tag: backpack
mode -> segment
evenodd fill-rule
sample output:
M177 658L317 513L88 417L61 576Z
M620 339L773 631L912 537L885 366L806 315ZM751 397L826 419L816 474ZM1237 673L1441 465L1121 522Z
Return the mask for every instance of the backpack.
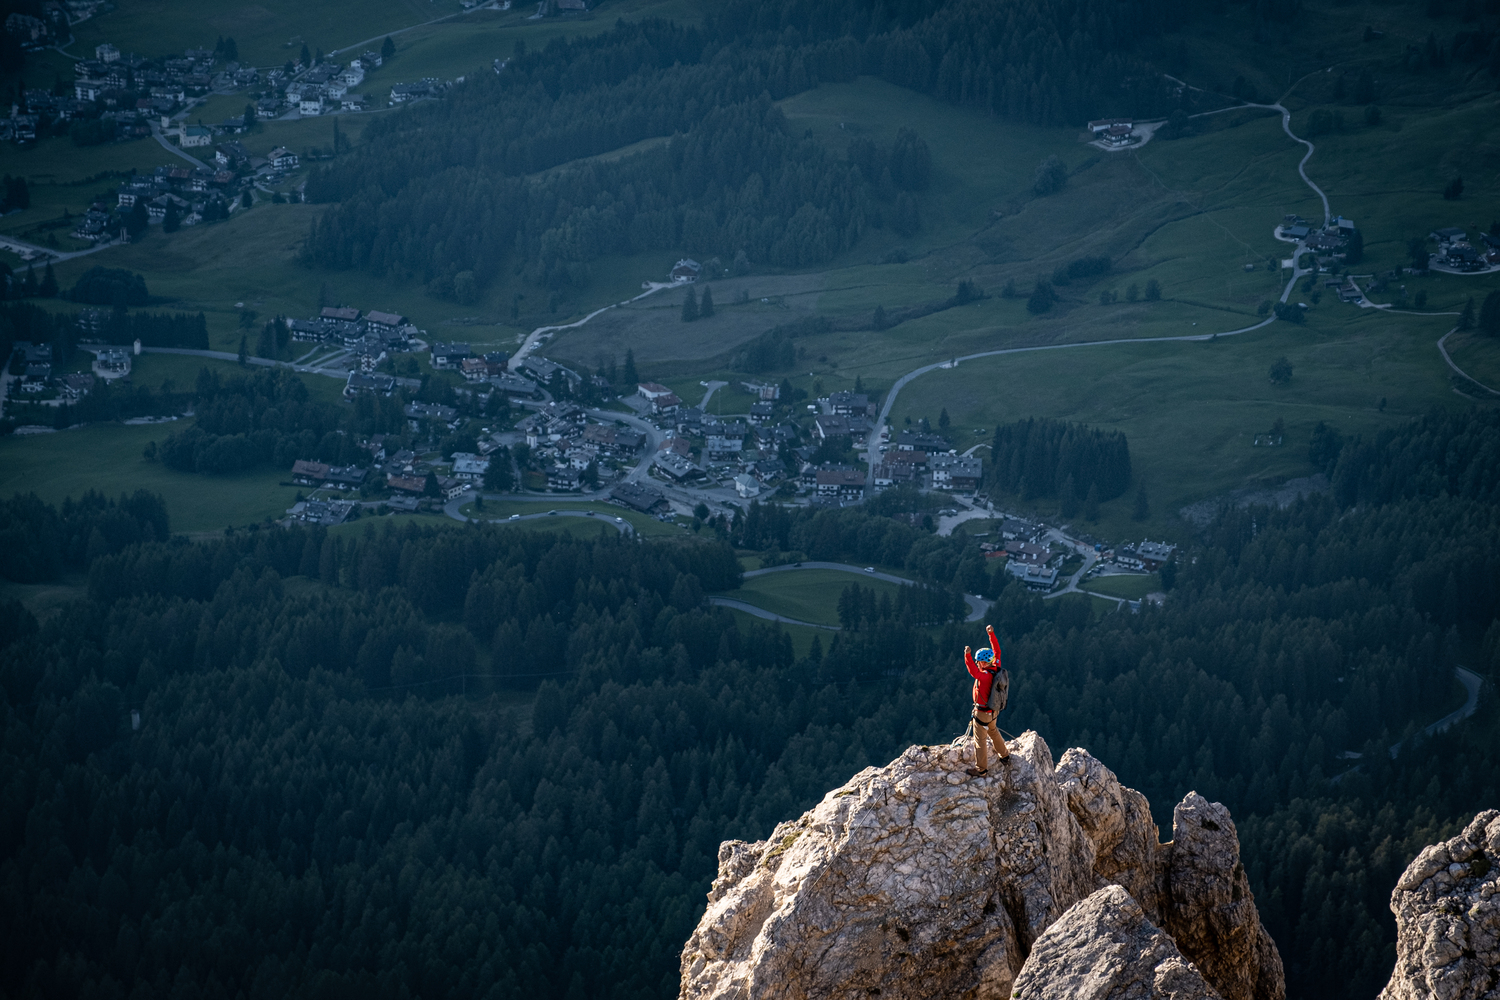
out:
M1006 709L1010 679L1008 671L1002 667L994 673L990 687L986 707L988 711L1000 712Z

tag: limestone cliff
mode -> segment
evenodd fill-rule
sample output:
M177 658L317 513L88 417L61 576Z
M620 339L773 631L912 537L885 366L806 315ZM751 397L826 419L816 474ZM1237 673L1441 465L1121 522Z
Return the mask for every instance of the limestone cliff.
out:
M1224 807L1191 793L1175 810L1173 843L1161 845L1145 799L1083 750L1069 750L1056 766L1046 742L1030 731L1010 743L1011 759L980 780L966 777L967 751L954 746L912 747L885 768L867 768L800 818L779 824L766 842L723 844L708 909L682 952L682 1000L802 1000L806 998L1009 998L1030 955L1061 955L1073 936L1106 926L1131 968L1120 975L1151 977L1140 996L1222 997L1226 1000L1284 1000L1280 956L1259 922L1239 858L1234 826ZM1055 978L1044 962L1027 970L1027 996L1060 996L1047 985ZM1099 897L1112 884L1126 891Z
M1489 810L1479 813L1459 836L1424 849L1405 871L1392 894L1391 908L1397 920L1397 960L1392 977L1379 1000L1492 1000L1500 995L1500 811Z

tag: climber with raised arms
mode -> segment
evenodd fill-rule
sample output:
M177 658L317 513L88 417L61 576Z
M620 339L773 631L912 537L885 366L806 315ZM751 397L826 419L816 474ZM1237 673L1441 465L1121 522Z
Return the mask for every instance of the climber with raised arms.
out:
M972 691L973 708L972 715L977 766L965 770L970 776L981 777L988 773L988 756L986 740L992 743L1001 761L1008 760L1009 752L995 724L997 714L1006 707L1009 683L1009 674L1001 665L1000 647L993 626L987 626L989 648L982 648L977 655L966 645L964 654L967 670L974 679Z

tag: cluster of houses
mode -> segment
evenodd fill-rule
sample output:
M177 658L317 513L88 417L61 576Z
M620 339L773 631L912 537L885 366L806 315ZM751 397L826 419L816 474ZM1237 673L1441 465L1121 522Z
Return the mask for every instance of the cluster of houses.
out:
M404 449L388 454L385 435L374 435L365 445L372 457L369 465L333 466L312 460L296 460L291 471L291 482L296 485L322 490L367 494L372 491L387 496L381 501L395 510L414 511L427 493L429 473L436 481L438 498L445 501L460 496L482 479L490 461L483 455L459 452L451 455L448 462L423 462L413 451ZM337 524L346 517L353 501L342 507L295 507L288 511L290 518ZM318 519L336 515L339 520L329 521ZM451 414L452 408L443 407Z
M132 54L122 54L115 45L106 43L96 46L93 56L74 63L73 96L43 95L33 91L26 91L27 112L32 116L43 115L62 121L96 118L112 127L111 139L120 140L150 136L154 119L165 119L179 111L191 101L212 92L244 88L259 82L259 71L231 60L221 65L215 52L207 49L189 49L180 56L148 59ZM13 130L12 138L24 142L28 137ZM243 118L226 123L244 129Z
M12 104L8 118L0 118L0 141L11 141L21 144L35 141L42 121L64 123L92 116L96 106L91 102L53 94L49 91L26 88L18 95L19 99Z
M1047 525L1009 517L1001 520L998 532L1001 540L997 542L981 542L980 547L988 558L1005 559L1005 570L1030 589L1049 592L1058 583L1062 565L1072 550L1061 546L1055 548L1046 541ZM1116 548L1094 547L1101 552L1100 566L1112 565L1119 569L1140 573L1153 572L1172 559L1176 546L1170 543L1144 540L1137 543L1126 543Z
M864 392L836 391L808 406L815 412L806 431L789 420L776 421L774 404L780 391L777 386L745 382L744 389L758 397L745 418L719 418L687 405L667 386L645 381L637 387L643 410L667 435L653 458L654 474L679 486L710 479L732 484L739 497L747 499L787 481L823 502L852 503L864 497L869 483L865 472L851 465L814 461L820 445L830 441L847 441L851 449L863 449L876 427L877 407ZM904 484L963 491L978 489L982 475L980 459L960 456L941 435L907 429L899 435L894 448L887 448L872 474L875 489Z
M356 307L324 306L315 318L286 320L291 340L304 343L319 343L337 346L349 351L352 357L344 395L351 398L362 393L390 395L395 386L394 378L376 371L376 366L392 354L411 351L420 332L404 315L376 310L362 311Z
M1107 554L1112 561L1121 567L1141 572L1154 572L1171 559L1177 547L1170 543L1145 540L1138 543L1127 543Z
M459 371L468 383L474 383L480 391L499 390L508 396L526 399L542 398L543 386L566 387L568 394L577 389L584 378L574 371L540 356L530 354L521 361L514 372L509 368L510 356L502 351L475 352L468 343L456 342L436 342L431 345L431 364L434 369Z
M1345 251L1349 240L1356 230L1355 222L1345 217L1335 215L1325 227L1293 214L1286 214L1276 233L1281 238L1299 243L1313 251L1320 268L1328 268L1347 259Z
M972 491L978 489L982 478L982 463L979 458L959 455L942 435L904 429L897 437L895 447L886 451L874 470L873 478L876 488L907 484L951 491Z
M363 83L367 73L383 63L380 53L367 51L345 64L324 60L305 67L295 64L291 73L287 74L284 69L271 71L270 93L257 103L257 110L269 116L295 111L306 118L336 111L362 111L368 106L365 97L350 92Z
M358 505L357 501L336 500L320 500L299 500L287 510L288 520L310 524L329 526L340 524L347 520Z
M639 383L636 394L644 400L651 419L667 434L653 457L653 473L668 481L685 485L714 475L731 481L739 497L752 498L785 477L788 470L779 457L783 449L793 445L801 438L798 429L789 423L773 423L773 401L779 397L779 387L747 382L744 388L758 396L748 420L737 417L725 419L704 412L700 407L685 405L669 388L653 382Z
M1462 227L1448 227L1430 232L1427 239L1437 241L1438 250L1429 256L1430 266L1438 269L1466 273L1482 272L1500 267L1500 235L1483 232L1479 234L1478 246L1468 238L1467 232Z
M1066 552L1056 551L1043 539L1048 528L1042 524L1005 516L1001 521L998 531L1001 540L997 542L981 542L980 547L988 558L1005 559L1005 570L1031 589L1041 591L1051 590L1057 583L1061 565L1066 557Z
M72 234L75 238L97 242L118 237L126 240L124 218L139 203L144 204L150 224L161 224L175 211L179 226L191 226L228 217L235 208L238 188L249 182L241 180L233 170L162 165L151 173L134 175L114 191L112 200L107 196L97 199L79 219Z
M102 100L109 106L112 99L121 110L139 110L151 114L170 114L180 109L189 99L204 96L215 90L242 89L260 82L259 71L231 60L221 65L214 50L188 49L182 55L148 59L132 54L122 54L112 43L97 45L93 59L85 58L74 64L74 98L91 102ZM126 109L119 100L127 94L135 95L135 105Z
M39 51L66 40L70 34L69 25L88 17L97 5L97 0L88 3L62 2L58 0L44 0L36 14L13 12L6 17L3 28L11 41L25 51Z
M94 376L86 373L53 374L53 350L51 344L38 344L20 341L15 343L12 356L8 359L10 372L19 378L14 385L21 392L28 395L50 394L53 398L76 399L88 393L94 385Z
M553 401L537 409L515 425L515 430L524 435L526 444L530 447L533 461L544 469L548 488L561 491L579 491L590 478L590 469L600 479L614 478L609 463L631 461L639 456L647 443L646 434L623 425L591 422L582 407L567 401Z

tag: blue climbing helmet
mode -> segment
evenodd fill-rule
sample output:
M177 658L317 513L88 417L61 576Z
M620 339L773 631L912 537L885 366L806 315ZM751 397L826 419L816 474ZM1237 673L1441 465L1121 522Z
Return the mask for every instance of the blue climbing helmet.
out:
M988 648L983 648L975 654L976 661L982 664L987 664L992 662L994 658L994 653L992 649Z

